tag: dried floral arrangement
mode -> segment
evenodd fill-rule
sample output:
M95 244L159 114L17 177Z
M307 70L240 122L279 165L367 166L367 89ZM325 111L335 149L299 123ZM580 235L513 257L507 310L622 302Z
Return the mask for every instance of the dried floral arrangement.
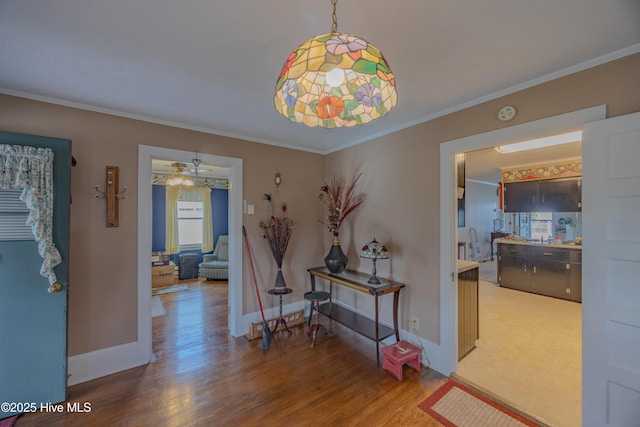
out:
M295 222L291 219L285 216L287 207L285 203L281 203L282 217L275 216L272 195L265 192L264 197L271 205L272 216L268 219L261 220L259 224L263 231L263 237L268 241L270 248L278 267L281 268L288 244L295 226Z
M358 173L348 184L343 177L334 176L327 182L322 185L319 197L321 201L327 209L327 222L320 221L328 228L335 238L339 237L341 224L349 215L365 202L367 196L366 193L355 193L355 187L362 173Z

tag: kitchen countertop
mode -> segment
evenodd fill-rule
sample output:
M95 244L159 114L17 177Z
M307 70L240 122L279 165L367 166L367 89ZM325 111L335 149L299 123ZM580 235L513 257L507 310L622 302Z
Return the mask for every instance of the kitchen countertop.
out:
M478 268L480 265L478 262L458 259L457 262L457 272L460 273L470 270L474 268Z
M569 244L545 243L525 241L514 240L502 238L503 239L498 239L494 240L495 243L514 244L520 245L537 246L549 247L558 248L572 249L581 250L583 245Z

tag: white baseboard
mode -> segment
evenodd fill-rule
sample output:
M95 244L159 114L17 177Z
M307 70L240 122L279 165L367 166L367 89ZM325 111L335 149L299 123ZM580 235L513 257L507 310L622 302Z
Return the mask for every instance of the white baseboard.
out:
M133 342L73 356L68 358L68 386L71 386L135 367L149 363L151 355L145 355L150 352L143 350L138 342Z
M249 313L243 316L242 335L249 333L250 327L252 323L262 321L261 312L257 312ZM305 301L299 301L284 305L283 306L283 315L295 312L300 310L304 310L305 316L308 315L308 310L304 308L306 307ZM279 317L279 306L265 309L264 312L265 319L270 319Z
M423 349L423 352L421 360L423 366L427 366L436 371L446 376L450 376L450 373L445 362L446 356L442 350L441 346L425 339L417 336L412 332L402 329L400 332L401 339L409 342Z

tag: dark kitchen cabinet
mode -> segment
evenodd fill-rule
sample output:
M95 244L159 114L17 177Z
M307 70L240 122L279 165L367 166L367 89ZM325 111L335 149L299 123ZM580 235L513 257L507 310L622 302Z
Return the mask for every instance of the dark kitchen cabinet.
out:
M476 347L476 341L479 337L479 314L478 310L479 274L479 267L475 267L458 273L458 360L462 359Z
M554 179L539 181L538 186L538 204L539 206L537 211L542 212L580 212L582 207L581 204L581 178L565 178L561 179Z
M547 247L531 247L531 279L530 283L532 292L539 294L565 299L570 293L570 271L568 261L568 254L566 249L555 249Z
M578 212L582 210L581 201L581 178L575 177L573 178L564 178L534 181L524 181L504 184L504 212Z
M530 267L529 263L530 259L530 247L526 245L506 244L498 244L498 282L501 286L524 291L531 292L530 281Z
M537 207L538 187L538 181L522 181L524 182L504 183L504 212L535 212Z
M558 248L550 245L516 244L498 243L498 282L500 286L573 301L581 303L581 249Z
M568 299L578 302L581 302L581 290L582 274L581 265L582 251L578 250L569 250L570 280L570 287L569 285L570 292L567 296Z

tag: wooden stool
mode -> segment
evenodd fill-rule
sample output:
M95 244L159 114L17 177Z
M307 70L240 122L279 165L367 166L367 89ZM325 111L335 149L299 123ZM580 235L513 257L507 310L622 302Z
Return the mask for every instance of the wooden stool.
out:
M325 301L329 299L330 295L328 292L322 291L312 291L304 294L304 299L310 301L312 305L311 308L309 322L313 314L314 306L315 306L316 315L314 324L309 326L309 330L307 334L312 337L311 347L313 348L315 344L318 331L323 331L327 336L331 337L331 336L326 329L325 326L319 323L319 304L321 301Z
M421 356L421 349L406 341L403 340L395 344L387 346L382 348L383 358L383 369L386 369L395 375L399 381L402 381L403 375L402 370L405 362L418 371L421 371L421 364L420 360Z

